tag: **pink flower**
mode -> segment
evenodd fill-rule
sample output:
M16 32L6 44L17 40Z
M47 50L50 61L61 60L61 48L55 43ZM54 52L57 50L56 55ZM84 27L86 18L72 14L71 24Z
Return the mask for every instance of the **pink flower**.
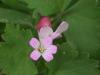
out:
M43 16L43 18L42 16L37 24L37 30L39 30L43 27L46 26L50 26L51 28L51 21L49 17L45 16Z
M42 56L44 59L45 60L48 62L52 60L53 60L53 53L54 55L57 51L57 46L56 45L52 45L52 39L48 37L48 38L43 39L40 41L35 38L32 38L29 42L30 46L34 48L33 52L30 54L31 59L32 59L36 61Z
M53 53L54 55L57 51L57 46L55 45L53 45L53 40L56 38L60 37L62 32L66 31L68 28L68 23L64 21L58 26L58 27L54 33L53 30L49 25L48 25L41 27L39 31L38 32L39 36L39 40L35 39L37 38L32 38L29 42L30 46L34 48L33 52L30 54L31 59L35 60L36 61L42 56L44 59L45 60L48 62L51 62L49 61L53 60Z
M40 39L43 39L47 37L51 37L53 40L59 37L61 37L61 34L68 29L68 23L65 21L63 21L58 27L54 33L53 30L49 25L48 27L48 25L41 28L39 32L38 30L38 33L40 37Z

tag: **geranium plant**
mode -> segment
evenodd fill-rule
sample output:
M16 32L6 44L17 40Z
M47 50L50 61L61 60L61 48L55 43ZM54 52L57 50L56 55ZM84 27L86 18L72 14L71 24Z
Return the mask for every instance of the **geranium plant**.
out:
M100 75L100 1L98 0L0 0L0 75Z

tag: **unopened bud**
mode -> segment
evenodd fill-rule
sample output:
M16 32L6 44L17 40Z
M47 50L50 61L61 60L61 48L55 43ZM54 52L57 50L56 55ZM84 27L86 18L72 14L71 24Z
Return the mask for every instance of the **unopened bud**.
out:
M43 27L46 26L50 26L51 28L51 21L49 17L45 16L44 16L40 18L39 22L38 22L36 27L38 31L39 30Z

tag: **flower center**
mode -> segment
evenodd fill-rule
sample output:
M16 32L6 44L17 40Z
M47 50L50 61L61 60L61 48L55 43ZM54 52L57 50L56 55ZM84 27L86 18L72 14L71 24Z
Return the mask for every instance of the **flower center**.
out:
M39 52L43 53L45 50L44 48L40 47L38 48Z

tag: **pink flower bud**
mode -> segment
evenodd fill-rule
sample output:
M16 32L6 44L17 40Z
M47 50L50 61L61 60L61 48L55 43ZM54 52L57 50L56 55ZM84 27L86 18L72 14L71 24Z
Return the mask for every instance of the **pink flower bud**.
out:
M41 30L39 29L45 26L50 26L51 28L51 21L49 17L45 16L44 16L40 18L39 22L38 22L36 27L38 31L39 30Z

